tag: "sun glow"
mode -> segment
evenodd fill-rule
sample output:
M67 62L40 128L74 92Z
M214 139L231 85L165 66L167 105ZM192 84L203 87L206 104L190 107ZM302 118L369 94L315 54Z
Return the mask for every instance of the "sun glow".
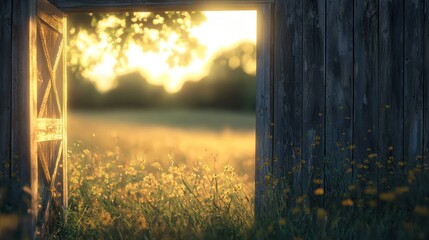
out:
M172 67L166 62L172 51L183 52L184 49L174 44L178 36L174 33L170 35L168 40L158 42L160 52L148 51L143 51L142 47L131 41L125 51L128 62L126 65L118 69L114 67L118 60L111 53L117 50L109 48L109 39L105 33L99 31L102 41L97 43L89 36L85 32L81 33L75 45L85 53L80 58L81 64L86 64L95 58L98 59L97 63L82 73L82 75L92 81L100 91L105 92L115 86L115 81L116 77L133 71L139 71L146 79L150 83L164 86L165 90L171 93L178 92L186 81L196 81L207 75L209 70L210 64L216 53L239 44L241 42L246 41L256 43L256 11L229 11L225 12L217 11L205 11L206 21L190 30L191 36L197 38L200 44L204 46L206 50L204 58L200 58L193 56L189 65L185 66L176 66ZM245 71L250 74L254 74L256 67L256 63L252 61L248 61L244 64L238 59L230 59L229 66L234 68L242 64ZM106 27L112 24L123 24L119 19L109 18L99 24ZM145 28L149 37L156 38L157 31L152 31L149 29ZM144 18L144 14L135 16Z

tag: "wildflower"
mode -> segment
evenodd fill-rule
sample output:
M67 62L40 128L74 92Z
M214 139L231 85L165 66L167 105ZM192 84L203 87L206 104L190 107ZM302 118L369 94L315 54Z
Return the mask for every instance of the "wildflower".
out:
M353 206L354 203L353 202L349 197L348 199L346 199L341 202L342 206Z
M294 214L296 214L300 213L300 208L296 207L295 206L292 210L293 215Z
M137 225L143 230L147 230L148 228L147 222L144 216L140 216L137 221Z
M377 204L378 203L374 200L370 200L368 203L368 204L370 207L375 208Z
M409 183L411 183L415 181L416 180L415 173L413 170L409 170L407 173L407 179Z
M416 207L415 205L414 212L416 215L425 216L429 216L429 208L425 206L419 205L417 205Z
M304 210L305 214L309 215L310 213L310 208L309 207L305 207Z
M385 193L380 193L379 198L380 200L385 201L394 201L396 197L395 193L393 192L383 192Z
M409 188L405 186L399 186L401 187L396 187L395 189L395 193L399 195L404 193L409 192Z
M322 188L318 188L314 190L314 194L318 196L320 196L324 194L324 189Z
M328 216L328 212L324 209L322 208L318 208L316 213L317 217L318 220L321 221L326 221Z
M403 225L404 229L408 231L411 231L413 228L413 224L409 222L404 222Z
M1 233L1 230L15 230L17 227L18 229L19 221L19 217L18 215L6 214L0 214L0 233ZM2 235L0 234L0 235L1 237Z
M322 181L324 180L315 178L314 180L313 178L313 183L316 184L321 184L324 182Z
M375 158L378 156L377 153L372 153L368 155L369 160L370 159Z
M377 192L377 188L372 186L370 186L364 189L364 193L368 195L375 195Z
M279 222L279 225L286 225L286 219L284 218L280 218L278 222Z
M304 197L303 196L299 196L296 200L296 204L302 204L304 201Z
M356 188L356 186L354 185L349 185L348 188L349 191L354 191Z
M111 216L109 212L103 211L101 214L101 221L104 226L107 226L111 224Z

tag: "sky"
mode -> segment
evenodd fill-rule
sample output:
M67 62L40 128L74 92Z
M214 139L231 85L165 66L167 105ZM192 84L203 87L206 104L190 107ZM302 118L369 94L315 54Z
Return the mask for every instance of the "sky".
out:
M130 44L129 48L124 51L128 59L128 65L120 69L114 69L117 59L108 53L101 51L109 42L102 37L102 41L96 44L90 42L88 38L84 36L78 39L76 45L84 50L83 55L80 57L82 62L89 61L90 57L97 56L101 61L90 69L86 69L81 75L93 82L99 91L104 92L109 90L115 86L115 81L116 77L130 72L137 71L141 72L148 82L154 84L163 86L167 92L173 93L179 91L185 81L196 81L208 74L210 63L214 56L221 50L229 49L243 41L256 43L256 11L208 11L203 13L206 15L206 21L195 27L190 30L192 36L196 37L201 45L206 46L206 53L203 59L194 59L189 66L183 67L178 66L171 68L166 62L171 44L177 36L171 35L169 41L158 42L163 50L159 53L149 52L144 52L140 46L135 44ZM256 70L256 62L244 69L252 75ZM115 21L111 19L107 21Z

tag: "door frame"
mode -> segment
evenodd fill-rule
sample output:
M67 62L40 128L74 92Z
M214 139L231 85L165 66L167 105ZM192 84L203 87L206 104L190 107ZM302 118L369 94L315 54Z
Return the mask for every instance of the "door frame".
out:
M274 53L273 49L274 27L274 0L224 0L220 1L212 0L171 0L167 1L145 0L134 0L130 1L114 0L100 0L96 1L78 0L49 0L53 5L66 14L70 13L99 12L143 11L193 10L191 11L208 10L257 10L257 64L256 119L256 143L255 166L255 220L261 219L271 216L267 209L271 209L267 200L269 192L265 183L265 176L272 175L274 127L273 65ZM28 15L30 20L28 27L29 38L28 45L32 46L35 36L35 28L34 17L36 13L36 5L37 0L27 0L32 2L27 9ZM35 135L32 130L36 129L35 122L30 116L29 122L30 132L28 136L30 141L29 149L29 159L37 159L37 147L30 143L35 141ZM30 115L31 117L36 102L27 90L31 89L29 85L26 90L30 97L29 101ZM34 210L37 198L37 189L32 189L32 207ZM33 61L34 49L29 48L27 56L28 56L26 64L30 65L29 61ZM30 68L29 75L35 74ZM67 198L63 205L67 208ZM31 169L31 173L38 172ZM66 191L64 196L68 198ZM31 179L35 177L32 173Z

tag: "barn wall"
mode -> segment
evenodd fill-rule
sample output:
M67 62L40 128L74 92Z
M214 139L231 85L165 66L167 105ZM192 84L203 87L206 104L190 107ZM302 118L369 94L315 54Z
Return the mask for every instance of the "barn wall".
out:
M325 0L274 0L273 23L272 110L273 123L271 173L287 191L279 191L279 196L284 193L307 194L320 186L328 192L350 182L358 176L376 181L384 188L390 187L382 184L383 180L393 178L418 165L428 164L429 144L429 2L424 0L361 0L357 1ZM24 185L30 182L29 117L29 85L28 46L29 20L21 17L29 15L28 1L2 0L0 4L0 89L0 175L9 176L11 167ZM89 9L95 9L98 2L123 3L125 9L135 3L161 5L163 1L113 1L81 1L51 0L64 9L73 8L77 3ZM333 172L346 173L342 183L332 180ZM182 2L193 4L198 1L190 0ZM358 168L358 164L369 168Z
M351 1L329 0L288 0L275 2L274 63L274 175L279 178L285 178L293 193L310 195L315 187L322 187L329 192L349 183L359 175L362 179L375 181L382 188L390 188L384 181L405 173L409 169L428 163L429 121L429 13L428 0L373 0ZM333 181L332 176L344 172L343 183Z
M11 146L10 141L11 137L10 133L11 129L10 112L11 114L11 75L12 71L11 58L11 43L12 33L11 29L12 19L12 0L3 0L0 4L0 81L0 156L0 178L8 178L10 175L10 154Z

